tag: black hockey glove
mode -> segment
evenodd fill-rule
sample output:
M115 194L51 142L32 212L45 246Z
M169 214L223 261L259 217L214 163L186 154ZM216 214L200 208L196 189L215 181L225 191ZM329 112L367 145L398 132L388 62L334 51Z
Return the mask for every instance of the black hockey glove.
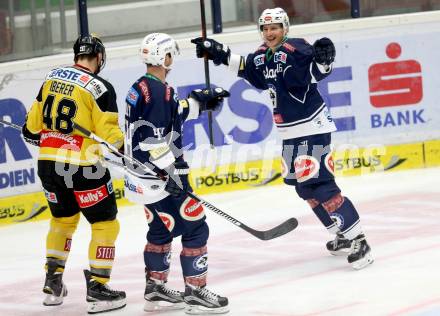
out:
M22 128L22 134L25 141L30 144L39 147L40 145L40 134L35 134L30 132L27 128L26 124L24 124Z
M332 41L328 38L324 37L315 41L313 45L314 50L315 54L314 56L315 60L318 64L329 65L334 61L336 54L335 47Z
M202 37L198 37L190 41L196 45L196 53L198 58L203 58L206 52L208 59L212 60L216 66L221 64L228 65L231 51L227 46L220 43L212 39L206 38L204 41Z
M220 107L225 97L229 97L230 93L222 88L218 87L217 88L203 89L197 89L192 91L188 96L198 101L200 105L200 111L209 110L214 111Z
M172 165L165 169L168 175L168 180L165 189L170 195L174 197L178 197L187 192L189 188L189 183L188 179L189 167L186 161L180 161L178 162L174 162Z

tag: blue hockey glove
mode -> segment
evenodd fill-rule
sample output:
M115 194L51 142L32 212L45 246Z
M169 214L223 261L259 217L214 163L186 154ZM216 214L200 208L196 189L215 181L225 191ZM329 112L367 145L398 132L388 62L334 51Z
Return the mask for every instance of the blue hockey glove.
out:
M22 134L25 141L32 145L39 147L40 145L40 134L35 134L30 132L27 128L26 124L24 124L22 128Z
M168 173L168 180L165 189L171 196L178 197L186 193L190 188L188 179L189 167L186 161L177 161L164 170Z
M230 93L222 88L218 87L217 88L203 89L198 89L191 91L189 97L190 97L198 101L200 105L201 111L210 110L214 111L220 107L225 97L229 97Z
M196 45L196 53L198 58L203 58L206 52L208 59L212 60L216 66L221 64L228 65L231 51L227 46L220 43L212 39L207 38L203 40L202 36L194 39L190 41Z
M313 45L314 50L315 54L314 56L315 60L318 64L329 65L334 61L336 54L335 47L332 41L328 38L324 37L315 41Z

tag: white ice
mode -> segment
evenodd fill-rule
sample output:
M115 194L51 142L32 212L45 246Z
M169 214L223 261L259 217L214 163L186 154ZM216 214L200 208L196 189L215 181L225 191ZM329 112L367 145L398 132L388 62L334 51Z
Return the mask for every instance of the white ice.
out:
M425 169L337 179L345 195L350 197L359 210L363 227L375 258L374 264L363 270L354 272L343 257L333 257L325 250L325 243L331 238L303 201L299 199L293 189L286 186L276 186L204 196L213 204L255 229L268 229L293 216L299 219L299 227L288 235L269 241L260 241L215 214L207 213L211 234L209 242L209 289L230 298L230 315L282 316L329 315L408 315L431 316L440 314L440 168ZM69 293L62 306L54 307L42 306L44 274L45 238L48 227L48 221L21 224L0 228L0 315L85 315L85 284L82 270L88 267L87 250L91 227L82 219L73 240L72 249L64 277ZM142 256L147 226L142 207L134 206L121 209L119 215L121 229L116 250L117 254L110 286L127 291L128 303L125 309L111 313L111 315L153 315L143 311L144 272ZM169 285L177 289L183 289L179 260L180 240L175 240ZM182 311L166 313L165 315L185 315Z

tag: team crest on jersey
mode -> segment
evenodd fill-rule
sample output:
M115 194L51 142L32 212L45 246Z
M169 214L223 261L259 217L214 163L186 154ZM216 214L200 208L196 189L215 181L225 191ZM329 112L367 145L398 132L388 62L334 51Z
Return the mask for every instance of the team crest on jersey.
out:
M259 66L263 65L265 60L265 55L263 54L261 54L254 57L254 62L255 66Z
M287 59L287 54L285 52L279 51L274 54L274 61L275 63L279 62L286 63Z
M137 100L138 102L139 94L132 86L127 93L126 102L132 105L132 106L136 106Z
M325 158L324 160L326 168L333 176L334 174L334 162L333 158L332 153L328 153Z
M295 174L296 178L299 183L303 182L312 178L318 174L320 166L318 161L315 157L307 155L301 155L297 157L296 157L294 161L294 166Z
M153 221L154 217L154 215L152 211L148 208L145 206L144 205L144 210L147 221L148 225L149 224Z
M187 197L187 198L182 204L180 208L180 214L183 219L190 221L196 221L201 219L205 216L204 211L204 209L201 203L195 200L190 197Z
M169 214L162 212L158 212L158 214L160 218L166 227L170 232L172 231L175 225L175 221L173 217Z

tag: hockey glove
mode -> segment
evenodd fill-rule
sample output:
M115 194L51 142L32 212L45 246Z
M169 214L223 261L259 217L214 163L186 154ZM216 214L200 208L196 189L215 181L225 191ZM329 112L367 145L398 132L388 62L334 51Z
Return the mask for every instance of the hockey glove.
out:
M186 193L189 189L189 183L188 179L189 167L186 161L177 161L164 170L168 173L168 180L165 189L170 195L174 197L178 197Z
M318 64L327 65L329 65L334 62L335 56L336 54L335 47L332 41L328 38L325 37L320 39L316 40L313 46L315 54L314 56L315 60Z
M229 97L230 93L222 88L218 87L217 88L203 89L197 89L192 91L189 96L199 102L200 107L201 111L210 110L214 111L220 107L225 97Z
M40 145L40 134L35 134L30 132L27 128L26 124L24 124L22 128L22 134L25 141L32 145L39 147Z
M196 45L196 53L198 58L203 58L206 52L208 59L212 60L216 66L221 64L229 65L229 60L231 51L227 46L220 43L212 39L206 38L204 41L202 37L198 37L190 41Z

